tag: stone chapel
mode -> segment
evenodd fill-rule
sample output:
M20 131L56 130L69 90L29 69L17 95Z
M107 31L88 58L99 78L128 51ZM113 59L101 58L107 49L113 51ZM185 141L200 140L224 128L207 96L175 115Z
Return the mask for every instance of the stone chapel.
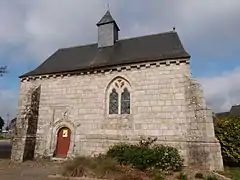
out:
M98 32L98 43L60 49L55 52L36 69L21 76L19 107L11 158L15 161L22 161L29 158L48 157L53 157L69 158L80 155L91 155L105 152L109 146L119 142L137 143L141 138L157 137L157 143L177 147L184 158L186 166L201 166L213 170L223 170L223 165L220 145L215 136L211 109L207 108L200 85L191 78L190 67L190 56L185 50L176 31L173 31L125 39L119 39L119 27L108 10L97 24Z

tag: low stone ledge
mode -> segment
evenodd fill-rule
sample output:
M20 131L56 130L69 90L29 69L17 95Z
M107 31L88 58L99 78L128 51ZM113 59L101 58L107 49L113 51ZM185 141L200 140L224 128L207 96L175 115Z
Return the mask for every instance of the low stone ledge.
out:
M63 162L69 160L71 158L61 158L55 157L51 157L49 158L53 161L58 161Z
M48 178L55 179L59 179L74 180L113 180L111 179L101 179L95 178L81 177L69 177L63 176L59 174L54 174L56 175L48 175Z
M74 180L113 180L111 179L100 179L96 178L80 177L69 177L63 176L59 174L55 174L57 175L49 175L48 178L55 179L59 179ZM212 172L213 176L214 175L221 180L233 180L231 179L226 177L216 172Z
M217 143L219 142L216 138L199 136L185 136L181 137L174 135L164 136L158 137L157 142L161 143L166 142L179 143ZM138 137L134 136L124 136L114 135L96 134L86 134L85 137L85 139L81 141L94 140L98 141L101 140L109 140L118 143L120 142L119 139L123 139L121 140L127 142L132 143L138 143L141 138L147 138L149 137L154 138L157 136L147 135L149 136L139 135Z
M0 139L0 144L11 144L11 139Z

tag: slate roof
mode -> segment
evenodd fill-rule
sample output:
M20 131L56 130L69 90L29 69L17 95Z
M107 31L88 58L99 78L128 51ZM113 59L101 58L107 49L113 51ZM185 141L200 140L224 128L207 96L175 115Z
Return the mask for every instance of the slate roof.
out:
M99 49L97 43L93 44L75 47L66 48L58 50L39 66L34 70L27 73L21 76L19 78L30 76L49 74L62 73L77 71L84 71L92 69L98 69L108 67L110 66L123 65L144 62L149 62L158 60L162 60L180 58L190 58L190 56L185 50L179 38L178 34L174 31L164 33L151 35L127 39L119 40L112 46L100 48Z
M220 119L232 116L240 116L240 105L235 105L233 106L232 106L229 112L226 112L216 113L216 117L219 119Z
M236 105L232 106L232 107L230 111L230 115L235 116L240 116L240 105Z
M229 116L229 112L219 112L221 113L216 113L216 117L219 119L225 118Z

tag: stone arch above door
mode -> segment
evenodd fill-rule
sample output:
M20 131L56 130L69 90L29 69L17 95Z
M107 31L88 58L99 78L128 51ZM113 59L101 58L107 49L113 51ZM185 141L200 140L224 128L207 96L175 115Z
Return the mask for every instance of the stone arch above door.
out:
M62 120L58 120L58 121L54 123L53 128L53 130L57 131L61 128L63 127L67 127L73 132L75 129L75 124L72 122L68 120L66 120L60 119Z

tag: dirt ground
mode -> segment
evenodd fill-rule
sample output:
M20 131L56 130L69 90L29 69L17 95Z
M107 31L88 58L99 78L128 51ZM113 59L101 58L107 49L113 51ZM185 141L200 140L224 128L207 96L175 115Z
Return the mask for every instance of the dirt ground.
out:
M58 180L56 179L48 178L48 174L49 175L59 174L63 166L64 162L54 161L43 160L35 161L28 161L20 164L16 164L10 163L10 159L0 159L0 180ZM186 172L191 180L195 179L194 176L197 171L193 169L185 169L184 172ZM177 175L179 175L179 172L171 175L172 176L167 176L166 180L173 180L177 179ZM204 175L206 173L202 171ZM221 178L218 179L221 180Z
M19 164L12 164L9 159L0 159L0 179L3 180L46 180L51 179L46 176L51 175L58 173L61 168L62 163L58 162L51 162L46 160L36 161L29 161Z

